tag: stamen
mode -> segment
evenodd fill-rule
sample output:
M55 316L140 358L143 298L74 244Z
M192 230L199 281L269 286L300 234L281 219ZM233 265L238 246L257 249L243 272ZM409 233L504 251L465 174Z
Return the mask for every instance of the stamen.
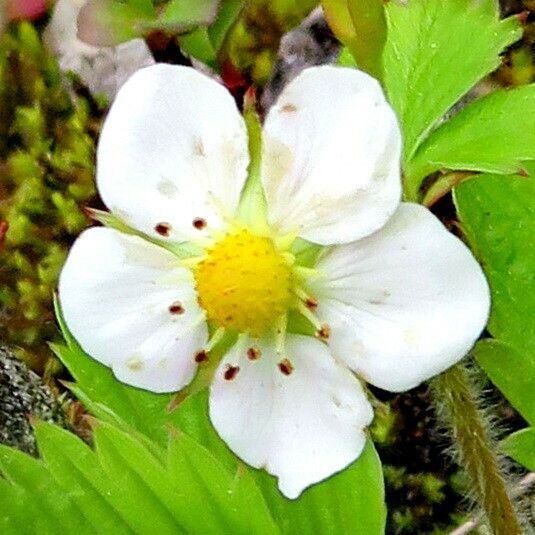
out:
M294 367L292 363L286 358L285 358L279 362L278 366L280 370L284 375L288 376L294 371Z
M168 309L170 313L176 315L180 315L182 314L186 311L180 301L174 301L168 308Z
M312 297L308 297L305 302L305 306L311 310L313 310L317 308L319 304L317 299Z
M286 252L280 254L285 259L288 264L288 265L293 266L295 263L295 257L292 253Z
M310 321L317 331L321 331L322 325L320 321L317 317L304 303L300 302L298 306L299 311L304 317Z
M288 250L296 239L297 237L297 233L289 233L289 234L274 239L274 242L276 246L279 250L286 251Z
M221 341L224 336L226 331L224 328L221 327L217 329L209 340L205 348L207 352L209 352Z
M280 316L276 324L276 343L275 345L277 354L282 355L285 351L285 344L287 325L287 318L288 320L286 313L285 315Z
M294 266L293 270L294 272L299 278L304 279L319 278L320 276L320 272L316 269L303 266Z
M254 361L258 360L261 356L261 351L258 349L254 347L250 347L247 351L247 356L249 360Z
M172 228L171 224L166 222L161 222L157 224L156 224L154 228L155 231L160 235L164 237L168 237L170 235Z
M207 221L203 218L198 217L193 219L192 224L197 230L201 230L205 229L207 225Z
M234 379L240 370L240 366L235 366L228 364L225 370L224 375L224 379L228 381L230 381Z
M200 363L208 361L208 355L206 351L204 350L200 350L196 352L194 358L195 362Z
M293 290L294 294L298 297L304 302L305 306L311 310L317 309L319 303L317 299L309 294L299 287L295 287Z
M317 337L322 339L325 340L329 339L331 332L329 325L325 324L324 324L317 330L316 335Z

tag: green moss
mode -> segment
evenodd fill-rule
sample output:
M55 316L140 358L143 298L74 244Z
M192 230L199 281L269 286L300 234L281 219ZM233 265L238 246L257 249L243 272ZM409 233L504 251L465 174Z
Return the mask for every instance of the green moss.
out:
M74 105L55 60L44 48L38 32L30 23L21 23L2 36L0 43L0 220L8 225L1 244L0 285L0 336L5 342L19 346L26 358L34 367L41 368L50 354L45 344L56 335L51 304L52 296L62 264L72 241L88 223L81 207L95 197L94 174L94 156L95 144L92 134L90 103L79 96Z

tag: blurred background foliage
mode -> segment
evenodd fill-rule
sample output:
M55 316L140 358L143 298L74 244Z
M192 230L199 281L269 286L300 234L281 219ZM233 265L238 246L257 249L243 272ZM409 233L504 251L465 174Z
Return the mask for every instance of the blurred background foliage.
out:
M2 261L0 265L0 339L19 348L22 356L34 369L42 371L50 355L45 343L58 337L51 307L51 300L59 272L73 238L89 223L82 208L95 197L94 174L95 121L88 100L80 97L73 103L64 83L55 58L44 49L39 31L27 21L13 27L0 38L0 191L1 249Z
M52 307L52 297L59 271L72 241L90 222L84 213L84 206L100 206L94 187L94 161L96 141L104 109L101 98L91 95L73 75L64 76L60 71L56 59L43 45L42 33L48 14L33 22L10 23L0 41L0 340L14 348L21 359L55 385L54 378L67 378L67 373L48 347L48 342L59 338ZM290 0L260 0L245 2L230 0L199 2L193 17L186 1L152 2L129 0L123 3L123 12L105 12L96 22L108 22L115 17L124 20L126 9L130 24L128 31L115 35L91 34L95 45L116 43L139 36L145 38L156 58L161 61L188 63L191 58L201 61L220 74L227 87L238 97L252 84L261 89L271 82L274 67L282 60L278 55L281 39L315 9L317 2ZM394 396L374 390L378 403L372 434L384 465L388 496L388 533L446 533L467 514L466 483L455 467L445 462L443 451L449 443L436 432L425 386L408 393ZM514 86L535 81L535 4L534 0L502 0L503 15L519 14L525 28L524 37L507 52L499 69L484 83ZM497 392L490 390L489 399L510 431L524 427L524 421ZM79 426L78 415L70 411L71 423L83 436L88 430ZM447 216L452 207L446 202L437 207ZM480 378L484 387L491 387L486 378ZM332 35L324 33L324 39L332 39ZM372 63L370 70L381 68Z

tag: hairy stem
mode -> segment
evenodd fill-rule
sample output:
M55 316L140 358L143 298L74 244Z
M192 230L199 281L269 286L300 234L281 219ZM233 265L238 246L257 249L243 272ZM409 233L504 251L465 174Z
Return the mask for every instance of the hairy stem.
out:
M434 379L431 384L435 407L439 417L452 433L460 464L466 471L469 477L478 501L485 515L493 535L521 535L522 531L513 505L508 494L505 481L500 468L499 460L494 448L494 441L485 424L484 416L478 407L477 396L473 382L467 369L461 364Z

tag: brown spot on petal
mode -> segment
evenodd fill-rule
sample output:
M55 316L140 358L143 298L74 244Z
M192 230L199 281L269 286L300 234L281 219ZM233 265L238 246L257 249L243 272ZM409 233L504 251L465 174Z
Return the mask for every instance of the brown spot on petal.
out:
M200 138L195 141L194 146L194 153L199 156L204 156L206 155L203 141Z
M224 373L224 379L228 381L230 381L234 379L238 373L240 369L241 368L237 366L227 365L226 369Z
M162 236L167 237L169 236L172 229L172 227L169 223L163 222L159 222L154 228L154 229L158 234Z
M297 106L293 104L289 103L287 104L286 104L281 107L281 111L288 113L293 113L297 111Z
M253 361L257 360L261 357L261 353L259 349L252 347L247 350L247 356L249 360Z
M279 370L285 375L288 376L294 371L294 368L291 362L286 358L283 359L283 360L278 363Z
M182 305L179 301L175 301L175 302L171 304L168 308L168 309L171 314L178 315L182 314L186 311Z
M143 363L139 358L135 357L129 359L126 364L128 368L132 371L141 371L143 368Z
M175 183L174 184L171 180L165 179L161 181L160 181L157 186L158 191L163 195L167 197L171 197L177 193L178 192L178 188Z
M202 230L207 227L207 223L205 219L198 217L200 218L197 218L193 219L192 223L193 227L197 229L198 230Z

